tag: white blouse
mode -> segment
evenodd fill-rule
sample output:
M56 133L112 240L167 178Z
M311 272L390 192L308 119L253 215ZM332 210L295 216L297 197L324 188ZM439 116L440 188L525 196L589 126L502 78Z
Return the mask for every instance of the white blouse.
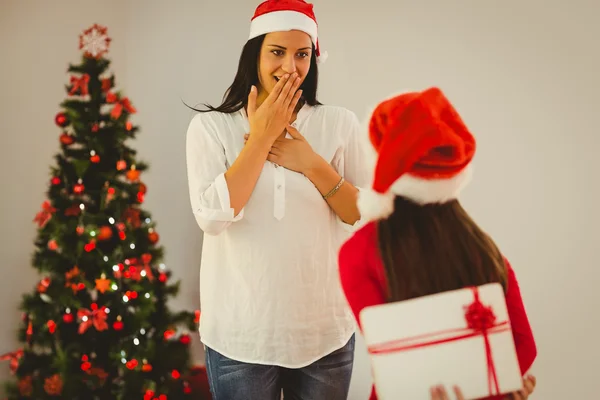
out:
M344 345L355 331L355 324L339 283L337 257L339 248L361 221L352 226L342 222L332 210L312 182L303 175L266 161L249 201L236 217L231 207L228 189L224 174L244 147L244 135L249 132L249 123L244 109L231 114L213 112L196 114L189 125L186 144L189 191L193 213L199 226L204 232L200 276L200 295L202 315L199 328L202 343L230 358L244 362L299 368L310 364ZM293 125L306 139L315 151L332 165L339 174L358 188L368 185L369 180L360 133L360 124L355 114L341 106L305 106L301 108Z

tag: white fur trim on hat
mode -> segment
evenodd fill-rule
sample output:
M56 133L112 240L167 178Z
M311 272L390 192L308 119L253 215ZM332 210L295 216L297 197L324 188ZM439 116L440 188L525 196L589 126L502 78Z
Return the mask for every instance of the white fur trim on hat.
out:
M473 174L471 165L470 164L454 177L447 179L430 180L419 178L409 174L405 174L395 181L387 192L382 194L370 189L362 189L358 195L357 205L361 216L361 220L369 221L385 219L393 213L394 209L394 201L396 196L401 196L421 205L427 204L444 203L456 199L464 187L468 184L471 179Z
M297 11L281 10L283 11L275 11L264 14L257 17L252 20L250 26L249 40L267 33L282 31L299 30L308 34L316 46L318 38L318 32L316 22L305 14Z
M320 65L324 64L327 61L328 57L328 53L329 52L320 50L320 54L317 58L317 63Z
M357 206L361 216L361 220L366 221L370 221L387 218L391 215L394 209L394 204L395 196L393 193L389 192L382 194L370 189L363 189L358 192Z
M464 187L471 181L473 175L471 164L469 164L460 172L452 178L431 180L417 177L408 173L403 175L393 183L390 189L392 193L406 198L418 204L423 204L444 203L456 199Z

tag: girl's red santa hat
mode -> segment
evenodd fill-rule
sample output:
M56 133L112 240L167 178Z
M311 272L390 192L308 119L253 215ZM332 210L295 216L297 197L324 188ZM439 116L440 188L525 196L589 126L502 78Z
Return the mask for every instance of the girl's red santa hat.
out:
M318 26L313 9L313 5L302 0L268 0L258 5L251 20L250 29L249 40L264 34L280 31L298 30L304 32L310 36L315 47L317 60L319 63L323 63L327 57L327 53L321 54L318 38Z
M395 196L401 196L419 204L445 203L457 198L460 192L471 178L471 162L475 152L476 144L474 138L455 109L439 88L434 87L420 92L412 92L399 95L386 100L377 105L370 118L368 128L369 139L377 154L371 190L363 190L359 193L358 206L363 220L373 220L386 218L393 212Z

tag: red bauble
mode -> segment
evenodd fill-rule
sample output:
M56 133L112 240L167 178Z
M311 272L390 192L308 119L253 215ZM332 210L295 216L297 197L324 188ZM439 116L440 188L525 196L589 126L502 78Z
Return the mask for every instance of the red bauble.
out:
M85 187L83 184L79 183L78 183L73 186L73 192L76 194L80 194L84 191Z
M59 185L61 182L61 178L56 176L51 179L51 184L54 185Z
M66 133L62 133L62 134L60 137L60 142L64 145L69 145L73 143L74 142L74 138L70 135Z
M111 238L113 234L111 227L107 226L103 226L99 228L97 238L100 242L101 241L107 240Z
M121 321L115 321L113 324L113 329L117 331L119 331L123 329L124 325L125 324Z
M127 171L126 174L127 179L133 182L139 180L140 175L140 171L135 169L131 169Z
M153 231L148 234L148 240L149 240L151 244L155 244L159 239L159 235L155 232Z
M93 163L99 163L100 161L100 156L96 154L90 157L90 161Z
M59 112L55 117L55 122L58 126L63 127L67 126L70 123L66 114L62 112Z
M184 344L185 345L189 345L191 341L191 339L189 335L182 335L180 338L180 343Z
M74 321L74 317L73 314L69 313L63 315L63 321L66 323L72 323Z

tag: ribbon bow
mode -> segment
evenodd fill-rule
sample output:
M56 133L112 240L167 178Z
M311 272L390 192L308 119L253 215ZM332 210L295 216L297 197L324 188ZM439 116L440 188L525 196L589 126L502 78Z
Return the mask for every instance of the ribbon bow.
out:
M465 318L467 325L465 328L461 328L423 334L415 337L409 337L369 346L368 351L371 354L387 354L434 346L441 344L453 342L475 337L482 336L484 341L488 374L488 388L490 396L495 394L499 394L500 390L495 365L493 359L493 354L489 339L490 334L506 331L510 329L509 320L497 322L496 317L491 307L483 305L479 297L479 292L477 287L470 287L473 293L474 299L469 305L465 306Z
M89 328L93 325L96 330L99 331L108 330L108 324L106 323L107 315L104 309L99 309L92 311L85 309L79 309L77 315L81 322L79 328L79 334L82 334Z
M18 367L19 362L20 358L24 355L24 350L22 349L18 349L18 350L4 354L0 356L0 361L10 361L10 369L12 374L15 374Z
M106 97L107 102L112 103L116 103L111 112L111 116L113 119L117 119L121 116L123 109L124 109L131 114L138 112L133 106L130 101L127 97L121 98L123 99L118 99L117 95L111 92L109 92Z
M38 223L39 228L40 227L44 227L51 218L53 213L56 212L56 208L52 207L49 201L47 200L43 202L41 211L37 213L33 221Z
M488 387L490 395L492 394L492 383L496 394L500 392L495 365L493 361L493 355L489 339L488 332L496 326L496 317L491 307L483 304L480 299L477 287L471 287L474 296L474 300L470 305L466 307L465 318L468 328L482 336L484 340L488 373Z
M84 74L79 78L75 76L71 76L71 83L72 87L69 93L70 95L74 95L77 91L78 90L80 90L80 95L84 96L85 95L89 94L88 86L89 80L90 82L90 77L88 74Z

